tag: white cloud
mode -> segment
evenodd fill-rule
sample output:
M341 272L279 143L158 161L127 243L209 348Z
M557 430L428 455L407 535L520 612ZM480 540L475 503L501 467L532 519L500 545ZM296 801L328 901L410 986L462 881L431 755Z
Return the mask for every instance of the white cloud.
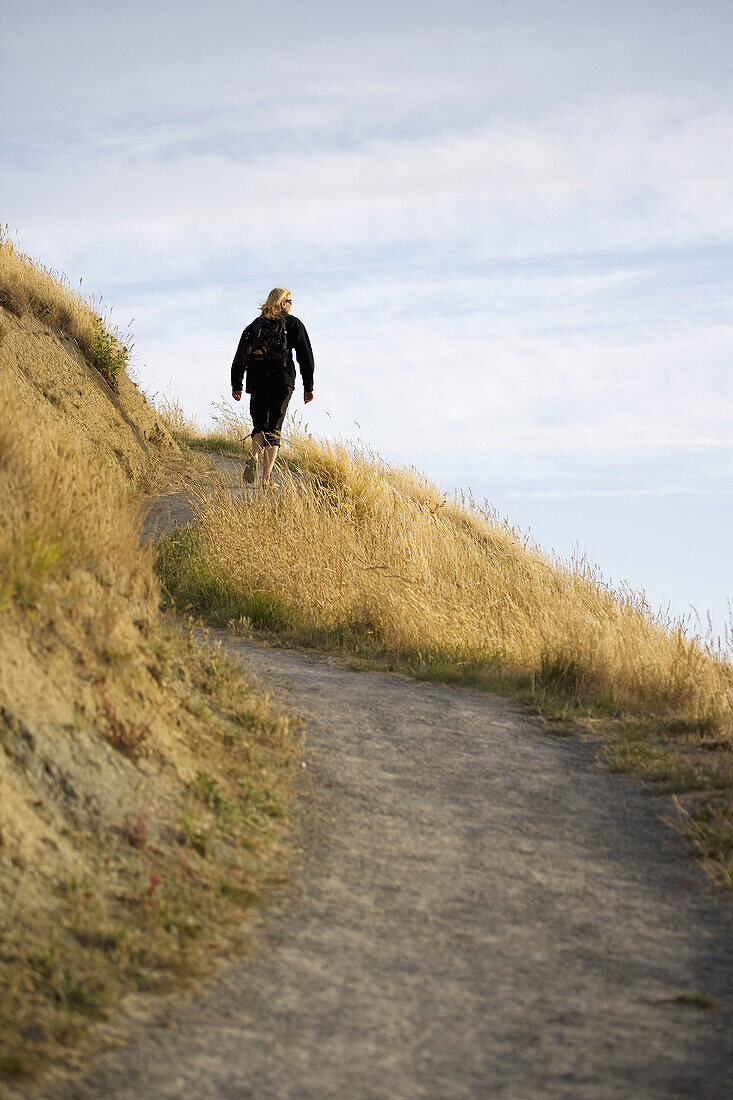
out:
M371 140L357 149L280 152L263 159L244 157L234 135L227 149L160 157L152 143L91 160L61 160L56 167L20 167L6 173L6 198L23 230L64 256L100 253L117 258L123 240L129 274L158 264L163 274L173 270L189 274L236 260L260 264L273 257L312 257L316 265L368 252L381 258L409 255L411 249L443 255L462 254L474 261L690 246L733 238L733 112L710 111L697 104L620 97L604 105L600 125L598 111L576 111L525 123L486 122L461 132L413 139Z

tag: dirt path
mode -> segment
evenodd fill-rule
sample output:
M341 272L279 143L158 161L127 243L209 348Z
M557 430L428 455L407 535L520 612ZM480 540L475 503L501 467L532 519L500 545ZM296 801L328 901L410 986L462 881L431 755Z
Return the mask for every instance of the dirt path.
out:
M141 540L144 545L153 541L165 532L176 528L189 521L194 517L187 490L180 491L155 498L146 502L141 534ZM241 496L255 491L253 487L244 483L242 475L245 460L215 453L210 455L213 465L224 478L233 496ZM273 481L278 482L278 468L273 471Z
M664 806L624 779L601 773L591 743L553 739L513 707L476 692L419 684L389 674L353 672L321 656L227 640L233 655L308 719L308 795L299 804L299 849L291 887L267 912L255 947L248 959L229 965L208 985L204 995L177 1008L163 1025L147 1029L130 1045L101 1057L85 1078L57 1097L295 1098L632 1097L725 1097L733 1090L733 983L730 898L700 885L701 872L684 858L674 835L656 819ZM670 1000L681 991L715 996L720 1007L708 1012Z

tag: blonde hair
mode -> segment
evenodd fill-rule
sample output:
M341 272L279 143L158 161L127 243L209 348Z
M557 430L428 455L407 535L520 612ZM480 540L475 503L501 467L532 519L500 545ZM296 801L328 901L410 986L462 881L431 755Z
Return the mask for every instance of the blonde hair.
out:
M273 318L278 316L282 313L284 300L290 298L290 289L283 287L275 287L269 294L264 304L261 305L261 316L269 318Z

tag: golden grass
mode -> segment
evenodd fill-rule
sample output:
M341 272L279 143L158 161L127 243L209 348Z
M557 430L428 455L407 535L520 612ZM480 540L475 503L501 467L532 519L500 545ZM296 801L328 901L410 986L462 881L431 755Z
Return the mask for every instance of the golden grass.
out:
M45 267L37 261L19 251L9 238L7 231L0 230L0 306L19 317L30 314L49 326L53 331L74 341L84 357L96 366L107 382L115 389L116 376L127 366L130 347L97 310L95 301L89 302L70 287L62 275Z
M88 449L71 435L47 432L47 425L28 417L29 411L9 377L0 377L0 559L3 563L0 585L0 608L13 601L24 607L33 607L57 577L70 589L82 575L91 575L111 593L111 598L125 602L147 616L153 613L157 594L147 559L140 553L128 487L119 469L90 460Z
M216 413L212 416L213 428L203 428L197 419L185 413L178 398L173 395L155 397L154 404L156 411L162 422L183 451L213 452L237 456L243 455L243 433L248 434L252 426L246 416L232 414L230 406L213 403Z
M174 395L160 396L155 399L155 406L158 413L170 432L179 436L188 442L204 437L204 432L195 418L186 414L178 398Z
M681 625L658 621L640 596L612 590L585 563L567 564L551 561L517 532L473 504L446 500L428 481L412 470L391 468L375 455L296 432L289 436L289 452L297 473L284 473L277 493L233 501L227 492L201 494L197 507L197 552L217 577L255 602L276 601L281 619L304 638L369 640L371 647L420 659L492 667L506 675L557 688L577 702L596 703L615 713L657 715L686 724L699 734L733 738L733 667L687 637Z

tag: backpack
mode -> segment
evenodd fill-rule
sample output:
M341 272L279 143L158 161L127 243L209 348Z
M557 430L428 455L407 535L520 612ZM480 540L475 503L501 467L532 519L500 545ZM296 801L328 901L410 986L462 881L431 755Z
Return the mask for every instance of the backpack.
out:
M288 362L287 332L285 318L281 316L276 318L261 317L256 319L247 338L244 355L244 367L248 374L248 379L252 381L264 378L282 377L287 368Z

